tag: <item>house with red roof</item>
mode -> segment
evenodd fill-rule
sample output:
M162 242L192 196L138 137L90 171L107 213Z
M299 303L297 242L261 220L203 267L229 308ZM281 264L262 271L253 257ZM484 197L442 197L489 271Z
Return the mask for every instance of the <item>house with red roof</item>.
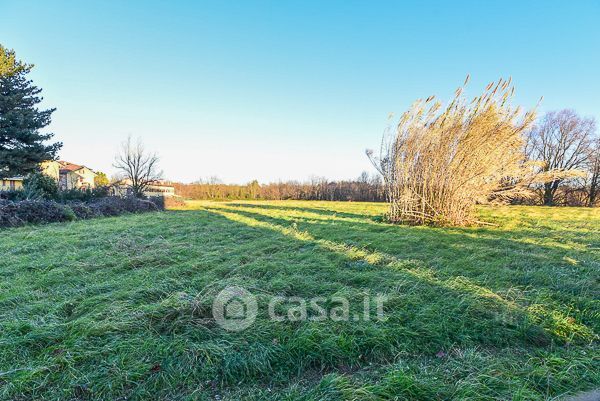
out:
M57 161L58 173L58 183L61 190L80 189L90 189L95 187L95 181L96 173L88 167L64 161Z

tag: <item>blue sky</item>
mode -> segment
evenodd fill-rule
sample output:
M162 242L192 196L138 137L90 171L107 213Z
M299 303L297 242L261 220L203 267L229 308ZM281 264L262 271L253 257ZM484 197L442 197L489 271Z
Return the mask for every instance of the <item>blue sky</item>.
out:
M187 182L215 174L226 182L244 183L255 178L262 182L323 176L335 179L356 177L364 170L372 170L363 150L377 147L391 111L400 115L415 99L433 94L447 100L469 72L472 78L468 94L475 95L490 81L511 75L516 86L516 103L532 108L543 95L540 112L569 107L583 115L600 118L600 1L416 1L412 2L350 1L187 2L181 1L40 1L0 0L0 43L15 50L20 58L37 66L31 76L44 91L45 105L57 108L50 128L64 144L61 158L112 174L112 161L120 143L129 135L142 137L148 148L158 151L166 178Z

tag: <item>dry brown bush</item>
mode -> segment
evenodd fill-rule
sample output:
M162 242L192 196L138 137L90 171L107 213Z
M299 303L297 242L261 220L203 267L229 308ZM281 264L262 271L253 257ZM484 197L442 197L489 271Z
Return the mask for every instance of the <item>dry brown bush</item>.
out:
M380 156L374 156L372 151L368 151L369 157L384 178L390 208L387 216L390 221L415 224L460 225L475 223L474 206L479 201L486 201L493 193L498 197L510 197L511 193L523 190L525 178L532 170L525 161L524 147L525 133L535 119L534 111L522 112L519 107L513 107L510 102L514 92L510 79L489 83L483 94L467 102L463 95L468 76L463 86L456 91L455 97L445 108L432 97L415 102L411 108L402 115L395 131L386 133L383 138Z

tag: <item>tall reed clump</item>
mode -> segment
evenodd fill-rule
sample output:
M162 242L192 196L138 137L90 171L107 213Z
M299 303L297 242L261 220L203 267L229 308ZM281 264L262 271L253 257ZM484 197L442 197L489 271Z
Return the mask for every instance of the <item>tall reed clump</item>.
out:
M374 156L372 151L367 151L368 156L384 178L386 192L390 207L387 218L392 222L416 224L455 225L467 225L475 222L474 207L477 202L489 198L493 193L502 192L507 182L513 183L527 172L524 150L525 132L534 122L535 111L524 112L510 104L514 91L511 81L501 79L488 85L483 94L468 102L462 94L468 82L468 76L464 84L455 93L455 97L445 108L432 96L425 100L417 100L409 110L402 115L395 131L388 131L384 136L379 156Z

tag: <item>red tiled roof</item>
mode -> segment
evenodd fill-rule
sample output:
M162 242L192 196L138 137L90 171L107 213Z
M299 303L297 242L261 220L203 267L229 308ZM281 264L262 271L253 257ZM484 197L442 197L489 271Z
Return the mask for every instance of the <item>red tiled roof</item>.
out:
M63 161L59 161L60 169L60 173L73 172L82 169L84 166L74 164L69 162Z

